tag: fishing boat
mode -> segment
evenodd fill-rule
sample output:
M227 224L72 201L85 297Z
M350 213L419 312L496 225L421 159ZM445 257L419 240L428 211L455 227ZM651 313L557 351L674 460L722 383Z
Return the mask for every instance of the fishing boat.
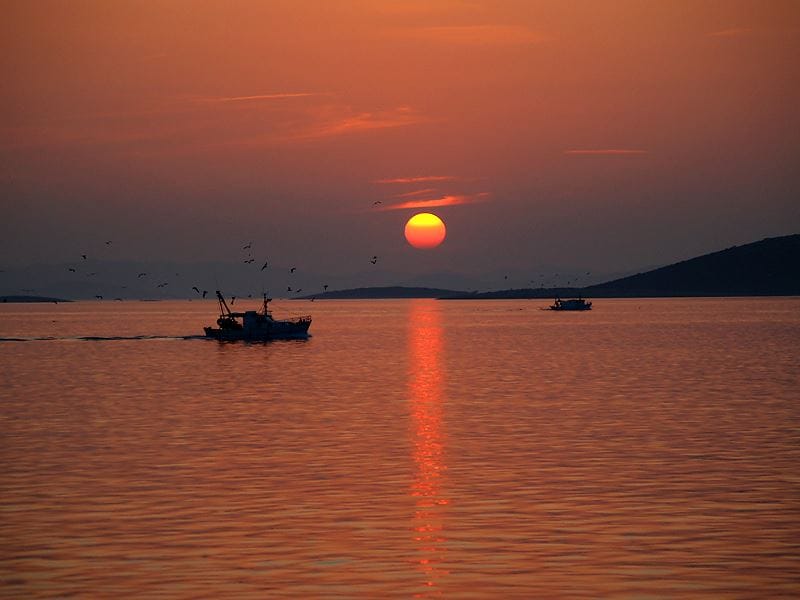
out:
M549 308L549 310L564 311L582 311L591 310L592 306L592 301L587 301L582 298L564 299L556 298L553 304Z
M262 309L258 311L254 310L242 312L232 312L221 292L217 289L216 293L220 309L220 315L217 321L218 328L204 327L206 337L227 341L232 340L262 341L278 339L300 339L309 337L308 330L312 321L311 316L304 316L280 320L274 319L268 305L271 300L264 293Z

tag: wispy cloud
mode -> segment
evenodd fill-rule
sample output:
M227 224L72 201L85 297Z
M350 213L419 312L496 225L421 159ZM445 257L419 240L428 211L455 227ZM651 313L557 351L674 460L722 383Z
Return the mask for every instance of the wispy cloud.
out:
M375 183L386 184L401 184L433 182L449 181L453 181L457 179L455 176L445 175L429 175L425 176L403 177L375 180Z
M411 200L394 204L383 206L376 210L387 211L395 210L429 208L470 204L488 201L491 195L487 192L480 193L471 195L446 195L439 198Z
M427 188L399 194L394 195L393 198L403 199L404 198L410 198L427 195L431 195L437 191L436 188Z
M430 118L407 106L357 112L350 107L328 102L294 103L266 111L268 115L254 127L252 121L235 116L242 111L232 110L233 117L225 119L194 119L197 110L223 110L222 106L262 108L246 103L251 99L321 95L297 92L293 93L208 99L180 98L169 104L139 113L97 114L44 127L18 127L0 130L0 147L73 146L106 145L157 154L212 152L225 148L247 148L283 145L297 142L321 140L365 132L386 130L430 122Z
M736 27L726 29L712 32L707 34L708 36L713 37L735 37L747 35L752 33L752 29L748 28Z
M609 156L624 156L643 155L648 154L648 150L638 149L572 149L564 151L564 155L586 155Z
M336 105L326 105L302 109L275 121L272 125L271 130L255 134L249 133L239 136L232 135L228 139L207 145L206 149L221 147L234 147L245 148L277 145L319 140L355 134L409 126L430 121L428 117L422 115L407 106L398 107L393 109L355 113L348 107Z
M402 127L428 122L429 118L422 115L407 106L401 106L389 110L375 111L323 118L316 123L283 138L287 141L332 137L354 133Z
M192 98L192 101L199 103L211 103L209 104L222 103L253 102L259 101L288 99L330 95L330 92L279 92L281 93L262 94L256 95L238 96L206 97Z
M453 44L503 45L514 45L540 43L546 41L547 37L525 27L513 25L463 25L459 26L448 26L414 27L401 30L401 35L429 41Z

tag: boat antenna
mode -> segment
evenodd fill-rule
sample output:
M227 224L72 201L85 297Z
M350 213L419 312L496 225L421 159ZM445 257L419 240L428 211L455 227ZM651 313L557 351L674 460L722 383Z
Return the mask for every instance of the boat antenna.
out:
M262 291L263 299L263 310L265 315L269 315L268 303L272 300L267 297L267 293L266 291Z

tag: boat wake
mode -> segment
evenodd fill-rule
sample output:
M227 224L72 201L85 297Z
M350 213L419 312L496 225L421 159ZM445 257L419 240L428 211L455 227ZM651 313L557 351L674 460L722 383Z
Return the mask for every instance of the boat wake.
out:
M0 337L0 342L19 342L42 341L120 341L143 340L205 340L206 336L200 335L176 336L148 335L140 335L136 336L84 336L62 337L45 336L39 337Z

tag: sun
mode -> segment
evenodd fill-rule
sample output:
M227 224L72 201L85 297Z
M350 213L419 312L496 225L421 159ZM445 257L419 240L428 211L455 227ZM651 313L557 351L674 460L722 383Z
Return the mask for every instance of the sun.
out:
M415 248L424 249L430 249L439 246L445 238L446 234L446 228L444 222L437 216L431 213L418 213L410 218L405 226L405 236L409 244Z

